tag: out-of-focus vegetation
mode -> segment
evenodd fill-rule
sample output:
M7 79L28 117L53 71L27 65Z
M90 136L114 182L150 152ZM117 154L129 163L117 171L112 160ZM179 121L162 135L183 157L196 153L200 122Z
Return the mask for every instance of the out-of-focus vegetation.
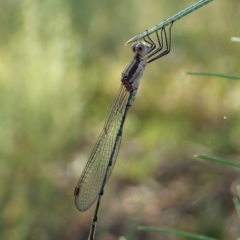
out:
M0 219L0 239L22 240L87 239L93 208L85 213L78 212L73 203L73 190L103 125L107 113L120 84L121 73L132 56L131 47L123 47L126 40L196 2L188 0L177 1L161 0L136 1L56 0L0 0L0 7ZM219 239L235 239L240 236L240 223L232 199L237 193L235 187L239 180L239 169L192 158L195 153L208 154L238 160L240 153L240 82L207 76L200 77L185 75L185 71L211 71L236 75L240 75L239 60L240 43L230 42L231 37L240 35L239 26L240 0L216 0L173 24L172 49L170 54L148 66L144 74L138 94L126 121L121 149L116 165L106 188L100 212L97 234L97 239L114 240L122 236L128 239L161 239L161 235L138 232L136 227L140 225L154 226L192 232ZM172 236L165 236L167 240L178 239Z

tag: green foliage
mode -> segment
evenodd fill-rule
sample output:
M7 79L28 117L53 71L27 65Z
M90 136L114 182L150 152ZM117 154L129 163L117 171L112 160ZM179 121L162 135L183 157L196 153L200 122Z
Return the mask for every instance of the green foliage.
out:
M0 239L9 239L14 240L87 239L92 210L85 213L78 213L73 204L73 190L102 127L108 110L120 84L121 73L132 56L131 47L123 47L127 39L151 27L193 3L188 0L180 1L157 0L141 1L127 1L65 0L25 0L21 1L1 0L0 5L0 197ZM194 161L188 157L198 152L208 155L218 155L229 159L240 154L240 131L239 96L240 86L238 81L219 80L208 76L201 79L181 74L186 71L205 71L224 72L234 75L239 73L239 44L228 41L230 37L238 33L239 19L236 9L240 8L240 2L232 0L226 1L218 0L176 22L173 27L173 41L171 54L149 65L146 70L136 99L126 121L120 154L111 178L107 185L100 214L97 234L99 239L117 239L121 234L128 239L154 239L136 231L136 226L141 225L170 226L175 229L185 229L218 239L237 239L237 224L233 215L234 209L229 191L230 186L238 176L235 171L217 166L213 168L205 163Z

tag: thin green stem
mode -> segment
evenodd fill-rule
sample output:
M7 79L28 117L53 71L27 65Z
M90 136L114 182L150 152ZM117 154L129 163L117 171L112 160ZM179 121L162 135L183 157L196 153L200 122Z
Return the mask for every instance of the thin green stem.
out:
M193 157L197 158L201 158L201 159L213 161L218 162L229 165L237 167L240 167L240 162L235 161L221 158L209 156L201 154L196 155Z
M152 227L141 226L137 229L140 230L154 232L169 234L185 237L192 238L190 239L205 240L217 240L217 239L201 235L193 233L186 232L173 230L167 229L158 228Z
M227 74L216 73L210 72L186 72L186 74L193 75L207 76L211 76L220 77L231 79L240 80L240 76Z
M141 39L146 36L158 31L159 30L168 25L176 21L192 12L205 5L214 0L200 0L200 1L185 9L171 17L159 24L154 27L143 33L133 37L126 42L125 45L136 41Z

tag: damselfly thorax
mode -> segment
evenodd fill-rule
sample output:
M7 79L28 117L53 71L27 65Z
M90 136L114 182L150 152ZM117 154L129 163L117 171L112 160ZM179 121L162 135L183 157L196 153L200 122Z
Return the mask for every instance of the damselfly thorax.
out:
M135 54L134 58L132 59L123 72L121 81L125 86L128 91L137 90L140 83L140 80L145 69L147 63L149 63L169 53L171 48L171 28L173 23L172 23L169 29L169 38L167 38L167 35L166 30L164 27L160 32L160 37L157 31L156 33L157 37L157 46L154 42L148 35L147 38L148 39L144 38L144 42L135 43L132 45L132 49ZM165 45L165 49L163 50L164 45Z

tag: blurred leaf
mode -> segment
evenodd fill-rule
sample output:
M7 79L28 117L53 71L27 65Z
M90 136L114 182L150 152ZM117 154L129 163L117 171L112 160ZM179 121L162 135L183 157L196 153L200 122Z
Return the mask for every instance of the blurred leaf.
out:
M200 154L198 154L193 157L198 158L199 158L212 161L218 162L233 166L240 167L240 163L235 161L230 160L216 157L209 156Z
M163 233L168 234L175 235L183 237L192 238L190 239L205 240L217 240L217 239L193 233L191 233L180 231L166 229L150 227L149 227L142 226L138 227L138 230L154 232Z
M237 185L236 187L237 189L238 197L233 198L233 200L236 210L238 214L239 220L240 218L240 185Z
M240 38L234 37L233 38L232 36L231 41L237 42L240 42Z
M238 198L236 197L232 199L234 200L233 201L238 215L238 216L240 220L240 200L238 196Z
M206 76L210 76L221 77L230 79L239 80L240 80L240 76L227 74L212 73L210 72L186 72L186 74L191 75L195 75Z

